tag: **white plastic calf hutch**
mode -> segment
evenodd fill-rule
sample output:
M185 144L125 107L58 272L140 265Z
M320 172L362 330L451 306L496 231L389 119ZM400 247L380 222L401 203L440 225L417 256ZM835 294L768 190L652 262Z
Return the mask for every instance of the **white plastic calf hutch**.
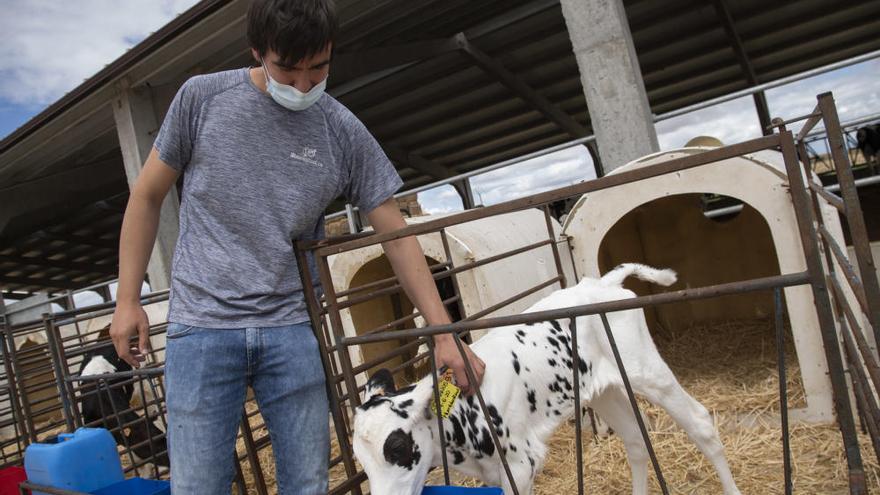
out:
M563 224L563 233L571 238L574 264L579 276L598 276L624 261L636 261L659 267L671 267L679 273L679 281L672 289L705 286L806 270L806 265L781 154L773 150L755 153L587 194L578 200ZM791 411L792 418L812 422L833 421L832 395L817 317L810 287L805 285L784 289L786 305L802 376L807 406ZM696 301L687 301L644 309L650 325L678 329L687 328L690 324L739 319L769 317L773 315L773 297L768 291ZM723 195L743 201L745 207L733 217L709 218L704 214L703 193ZM663 161L705 151L710 148L693 147L653 154L614 170L612 174L632 170ZM820 197L825 225L841 245L845 246L837 211ZM659 289L638 281L626 285L643 296ZM852 307L856 307L847 283L843 283Z
M558 275L551 247L547 245L456 274L465 315L455 315L456 308L449 305L453 317L470 315L485 309ZM446 229L453 265L458 266L548 239L549 234L544 212L535 209L501 215L453 226ZM375 245L329 257L329 264L335 288L339 292L393 276L393 271L381 247ZM413 305L403 293L378 298L342 311L341 316L345 336L355 336L412 313ZM400 342L384 342L351 347L352 365L357 366L366 361L395 349ZM418 238L429 265L445 262L446 257L441 234L430 234ZM560 286L557 282L496 311L491 316L515 315ZM454 290L448 278L438 284L442 299L454 297ZM417 355L414 348L411 353L383 363L382 367L392 367L403 363ZM419 223L438 218L436 215L406 219L410 223ZM564 268L571 266L564 249L560 248ZM555 238L561 231L559 223L551 221ZM472 333L475 340L485 331ZM412 322L406 322L402 328L413 327ZM408 378L415 378L414 370L410 370Z

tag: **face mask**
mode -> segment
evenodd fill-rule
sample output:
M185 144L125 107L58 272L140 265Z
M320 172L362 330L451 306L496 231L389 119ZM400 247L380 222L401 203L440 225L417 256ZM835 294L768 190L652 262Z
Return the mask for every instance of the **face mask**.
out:
M272 79L267 70L263 61L263 69L266 76L267 84L267 91L276 103L290 110L297 111L305 110L317 101L322 95L326 87L327 78L311 88L306 94L291 86L281 84Z

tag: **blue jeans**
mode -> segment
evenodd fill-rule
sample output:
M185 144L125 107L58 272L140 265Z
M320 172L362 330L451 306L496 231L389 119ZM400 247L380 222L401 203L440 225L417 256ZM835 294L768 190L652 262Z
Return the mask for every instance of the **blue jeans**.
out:
M316 339L308 323L277 327L229 329L210 329L169 323L167 334L165 380L168 417L168 437L173 495L230 493L234 474L233 454L247 388L251 387L269 431L276 464L276 478L279 494L323 495L328 492L329 414L324 375Z

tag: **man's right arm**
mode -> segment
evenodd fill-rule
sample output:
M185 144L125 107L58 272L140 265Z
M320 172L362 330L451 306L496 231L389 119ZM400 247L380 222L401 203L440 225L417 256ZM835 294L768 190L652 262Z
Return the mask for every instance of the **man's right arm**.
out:
M176 181L180 173L160 159L157 150L153 147L131 192L124 216L121 230L119 254L119 277L116 307L111 326L110 334L119 357L135 367L139 367L139 362L144 360L149 348L149 324L146 314L140 304L140 292L157 233L161 206L166 195ZM138 335L138 346L132 349L130 340L133 335Z

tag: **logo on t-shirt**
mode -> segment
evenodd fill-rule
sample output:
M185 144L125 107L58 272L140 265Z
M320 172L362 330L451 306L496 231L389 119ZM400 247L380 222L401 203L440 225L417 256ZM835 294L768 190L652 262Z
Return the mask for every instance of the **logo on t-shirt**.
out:
M292 158L316 166L323 167L323 164L317 160L315 158L317 154L317 149L308 146L304 146L299 154L295 151L290 152L290 158Z

